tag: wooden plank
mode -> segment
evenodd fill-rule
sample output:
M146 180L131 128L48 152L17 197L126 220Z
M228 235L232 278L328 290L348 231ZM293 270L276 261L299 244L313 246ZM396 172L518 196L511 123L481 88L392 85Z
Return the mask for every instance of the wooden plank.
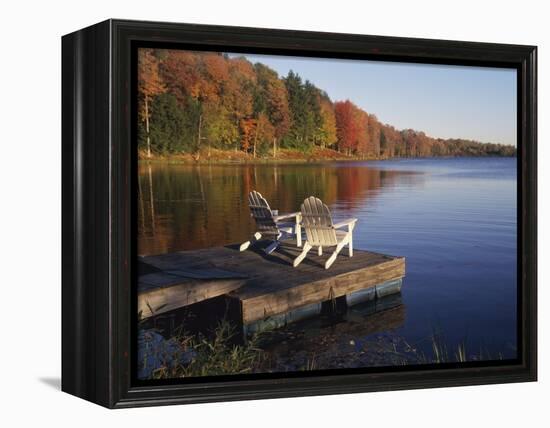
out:
M168 286L151 288L138 294L138 313L141 312L143 318L147 318L154 315L158 315L163 313L232 292L245 284L246 279L224 279L212 281L196 280L191 279L182 283L180 278L180 283Z
M342 296L358 290L365 289L387 281L400 278L405 275L405 258L396 258L360 270L318 280L295 285L277 290L277 284L283 285L282 281L269 284L276 286L264 292L257 291L256 293L247 286L243 287L242 294L239 289L231 295L241 300L243 312L243 320L245 324L306 305L323 301Z

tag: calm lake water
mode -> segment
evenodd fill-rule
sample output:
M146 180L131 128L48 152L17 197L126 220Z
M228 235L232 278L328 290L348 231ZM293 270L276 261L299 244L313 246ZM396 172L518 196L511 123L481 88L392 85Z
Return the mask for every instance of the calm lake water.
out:
M354 234L354 247L388 254L405 256L407 273L403 285L400 304L389 320L373 318L356 311L337 325L325 326L314 320L289 328L292 332L274 352L289 353L295 336L294 351L306 352L308 340L318 347L322 341L343 357L358 348L363 340L382 334L399 336L420 349L428 351L431 346L429 337L434 329L440 329L451 347L465 340L467 351L511 358L516 356L517 217L516 210L516 158L456 158L452 159L418 159L297 165L234 165L210 166L139 164L139 254L146 255L216 246L246 241L255 228L249 214L246 194L254 189L262 193L274 208L281 213L298 210L303 199L313 194L328 204L335 218L359 218Z

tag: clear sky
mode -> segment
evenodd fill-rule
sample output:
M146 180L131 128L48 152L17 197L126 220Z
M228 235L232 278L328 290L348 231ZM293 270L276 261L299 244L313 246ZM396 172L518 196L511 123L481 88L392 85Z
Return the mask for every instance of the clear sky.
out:
M305 80L309 80L319 88L326 91L333 101L348 99L369 113L377 115L378 119L399 129L411 128L422 131L431 136L445 138L462 138L480 141L516 145L517 97L516 70L482 67L413 64L372 61L343 60L247 54L243 55L252 62L261 62L278 72L281 77L285 77L290 69L296 72Z

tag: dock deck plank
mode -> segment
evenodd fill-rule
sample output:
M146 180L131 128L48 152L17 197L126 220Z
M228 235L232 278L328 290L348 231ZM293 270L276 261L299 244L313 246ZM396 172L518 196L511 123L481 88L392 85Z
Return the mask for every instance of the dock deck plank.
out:
M401 278L405 275L405 258L355 249L354 256L350 258L344 249L329 270L324 269L324 262L331 254L330 249L326 249L323 256L319 256L312 250L306 259L295 269L291 263L301 250L291 241L287 241L271 255L266 255L258 246L240 253L237 246L220 247L141 257L140 262L156 268L166 276L166 284L159 280L159 273L140 276L138 288L139 308L148 308L145 302L154 295L154 304L163 311L186 305L224 294L240 301L244 325L306 305L332 299L374 286L390 280ZM173 272L189 270L222 270L234 273L241 278L184 279L181 283L174 279ZM153 275L157 275L155 285L146 279Z

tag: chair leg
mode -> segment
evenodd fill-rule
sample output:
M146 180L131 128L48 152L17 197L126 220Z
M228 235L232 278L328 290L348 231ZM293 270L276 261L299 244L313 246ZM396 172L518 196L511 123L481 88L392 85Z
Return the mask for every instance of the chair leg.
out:
M331 256L327 260L325 264L325 269L329 269L332 264L333 264L337 257L337 256L346 243L347 242L342 242L338 244L335 250Z
M241 252L244 251L250 247L251 243L251 241L249 240L240 245L239 249ZM261 233L257 232L253 235L253 238L254 242L260 240L261 236L262 236Z
M274 241L269 245L269 246L264 249L264 252L268 255L272 253L280 244L280 241L278 240Z
M295 232L297 244L297 247L302 247L302 232L301 223L302 217L301 219L301 214L297 214L295 221L296 221Z
M318 249L318 255L321 256L322 256L323 252L322 246L319 246Z
M307 241L304 245L303 249L299 256L294 260L293 265L295 267L297 267L303 260L306 256L309 251L312 247Z
M350 232L348 248L349 252L349 257L353 257L353 237L351 233Z
M302 243L301 228L300 224L296 224L295 230L297 243L297 247L302 247Z

